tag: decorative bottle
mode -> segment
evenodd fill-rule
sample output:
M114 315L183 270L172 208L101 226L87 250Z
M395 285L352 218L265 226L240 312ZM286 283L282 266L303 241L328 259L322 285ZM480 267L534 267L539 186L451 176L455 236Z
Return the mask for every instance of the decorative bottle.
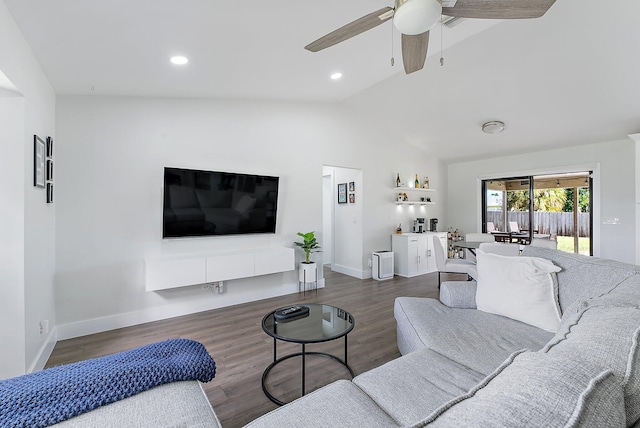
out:
M416 189L420 188L420 182L418 176L418 174L416 174L415 183L415 187Z
M400 187L401 183L399 175L399 173L397 174L396 183L396 187Z

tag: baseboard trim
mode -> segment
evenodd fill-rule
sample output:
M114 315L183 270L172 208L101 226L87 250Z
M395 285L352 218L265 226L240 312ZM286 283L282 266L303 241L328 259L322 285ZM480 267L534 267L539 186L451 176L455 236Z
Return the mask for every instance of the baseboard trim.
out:
M56 344L58 339L57 334L57 327L54 327L49 334L40 349L38 353L37 357L28 368L27 373L30 373L44 369L46 363L50 357Z
M366 279L367 277L365 271L360 270L349 267L336 264L332 264L331 269L334 271L340 273L360 279ZM369 271L369 277L371 277L371 273Z
M57 340L63 340L146 323L202 312L210 310L289 294L298 293L297 282L279 290L274 290L258 297L240 296L233 296L223 301L218 300L212 301L191 302L166 306L96 318L57 325ZM325 286L324 278L318 280L318 287L321 288Z

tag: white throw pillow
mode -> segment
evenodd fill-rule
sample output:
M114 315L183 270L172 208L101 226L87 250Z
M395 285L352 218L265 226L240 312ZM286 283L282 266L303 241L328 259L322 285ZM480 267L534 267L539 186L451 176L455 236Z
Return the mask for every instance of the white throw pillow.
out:
M478 273L476 301L478 310L500 315L520 321L554 333L558 330L561 319L561 315L558 299L558 290L556 273L562 270L549 260L541 258L518 256L510 257L478 251L476 256Z

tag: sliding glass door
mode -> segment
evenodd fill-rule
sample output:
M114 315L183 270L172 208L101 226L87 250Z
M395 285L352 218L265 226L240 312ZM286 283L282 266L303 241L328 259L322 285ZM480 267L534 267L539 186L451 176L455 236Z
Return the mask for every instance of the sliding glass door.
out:
M591 172L586 172L520 177L513 177L482 180L482 200L483 206L482 215L483 233L493 233L496 239L512 242L530 243L532 239L555 240L560 250L588 255L593 255L592 231L593 227L591 211L592 203L592 188Z
M530 225L531 221L531 177L515 177L483 181L483 232L495 233L496 237L500 237L504 234L509 234L521 236L523 240L531 237Z

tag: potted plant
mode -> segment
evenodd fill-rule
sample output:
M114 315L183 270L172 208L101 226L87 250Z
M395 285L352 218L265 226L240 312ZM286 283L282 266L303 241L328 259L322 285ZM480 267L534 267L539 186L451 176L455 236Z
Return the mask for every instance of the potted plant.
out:
M317 272L316 263L310 260L310 254L313 252L320 252L321 250L319 245L315 237L314 231L305 233L298 232L297 235L303 238L303 242L293 242L305 252L305 261L300 263L299 278L299 282L315 282L317 277Z

